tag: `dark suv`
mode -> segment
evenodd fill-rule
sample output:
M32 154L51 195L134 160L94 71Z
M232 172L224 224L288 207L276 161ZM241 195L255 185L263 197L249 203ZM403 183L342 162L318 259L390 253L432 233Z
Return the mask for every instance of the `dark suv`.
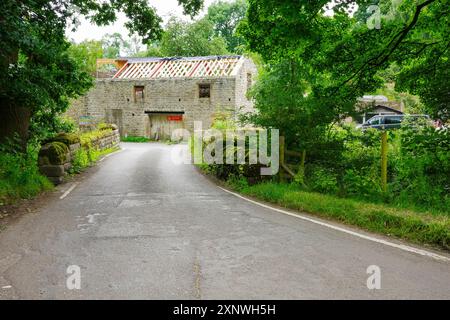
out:
M371 118L361 125L358 126L358 128L365 129L372 128L380 130L389 129L393 129L400 128L405 120L409 124L429 123L430 119L428 115L378 115Z

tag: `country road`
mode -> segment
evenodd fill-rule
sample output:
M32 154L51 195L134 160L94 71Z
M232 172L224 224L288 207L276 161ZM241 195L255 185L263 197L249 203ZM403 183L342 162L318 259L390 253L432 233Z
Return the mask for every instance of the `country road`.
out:
M202 175L191 165L176 165L171 161L170 150L175 147L157 143L135 144L122 143L123 150L105 159L87 173L60 187L37 212L24 215L0 232L0 299L212 299L379 299L450 299L450 261L441 261L363 238L262 207L223 191ZM381 268L381 290L368 290L366 283L368 276L366 270L371 264ZM81 289L69 290L66 285L67 269L71 264L81 268Z

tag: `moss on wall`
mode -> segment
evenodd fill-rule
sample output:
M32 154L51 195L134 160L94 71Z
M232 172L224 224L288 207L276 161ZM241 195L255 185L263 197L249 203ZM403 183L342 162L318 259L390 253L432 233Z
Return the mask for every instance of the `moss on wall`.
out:
M60 165L66 163L68 160L69 149L65 143L54 141L55 142L50 142L41 147L39 154L40 161L42 165Z
M59 142L63 143L67 146L69 146L75 144L80 143L80 138L77 134L73 133L60 133L54 137L51 138L46 140L46 143L53 142Z

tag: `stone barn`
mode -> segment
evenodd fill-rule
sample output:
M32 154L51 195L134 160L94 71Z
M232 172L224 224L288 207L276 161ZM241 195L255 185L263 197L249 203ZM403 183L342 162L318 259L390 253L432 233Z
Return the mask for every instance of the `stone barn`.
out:
M122 136L144 136L154 139L169 139L172 131L178 128L183 128L193 131L194 121L202 121L204 130L210 126L214 118L219 114L224 114L230 117L237 117L239 113L253 111L252 101L247 98L247 92L254 80L257 71L253 61L242 56L208 56L206 57L153 58L130 58L114 60L118 70L111 78L97 79L94 87L84 96L74 102L66 113L81 125L89 123L109 122L117 124Z

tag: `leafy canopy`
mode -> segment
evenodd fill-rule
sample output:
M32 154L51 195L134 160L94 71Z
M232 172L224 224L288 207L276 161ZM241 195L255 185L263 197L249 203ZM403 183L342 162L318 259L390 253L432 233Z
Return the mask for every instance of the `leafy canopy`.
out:
M246 0L236 0L232 2L222 1L224 0L218 0L209 6L207 14L205 18L213 24L214 31L216 36L223 37L226 43L228 51L234 53L241 53L244 45L244 40L241 36L236 34L236 30L238 25L245 17L248 5Z
M353 109L356 99L366 93L373 92L383 85L383 81L377 74L395 62L402 68L396 79L399 89L406 90L419 95L432 115L448 119L448 55L449 37L448 0L369 1L365 0L348 1L348 0L335 1L336 5L332 8L333 16L324 14L329 1L249 0L249 7L246 18L239 28L239 32L246 37L250 49L262 55L266 62L275 63L291 58L300 59L305 65L305 78L310 82L311 105L326 105L336 118L343 117ZM378 3L380 10L380 28L370 28L366 20L368 4ZM356 11L356 4L359 8L354 17L348 13Z
M159 48L159 52L154 51L150 53L166 56L194 56L217 55L227 54L226 44L223 38L215 35L211 22L204 18L192 23L185 22L175 17L171 17L163 34Z
M85 16L91 21L99 25L105 25L115 21L117 12L123 12L129 20L126 25L130 32L142 37L144 42L159 39L162 33L161 19L146 0L109 0L103 1L83 0L3 0L0 15L0 101L2 115L0 119L0 140L18 133L25 141L27 134L30 116L42 126L50 125L57 114L63 112L67 107L70 99L83 94L92 84L92 80L84 67L69 55L70 44L65 40L65 30L69 25L76 26L77 19L80 15ZM186 14L194 15L202 6L203 0L179 0ZM90 65L86 61L85 66ZM24 112L23 108L29 111Z

